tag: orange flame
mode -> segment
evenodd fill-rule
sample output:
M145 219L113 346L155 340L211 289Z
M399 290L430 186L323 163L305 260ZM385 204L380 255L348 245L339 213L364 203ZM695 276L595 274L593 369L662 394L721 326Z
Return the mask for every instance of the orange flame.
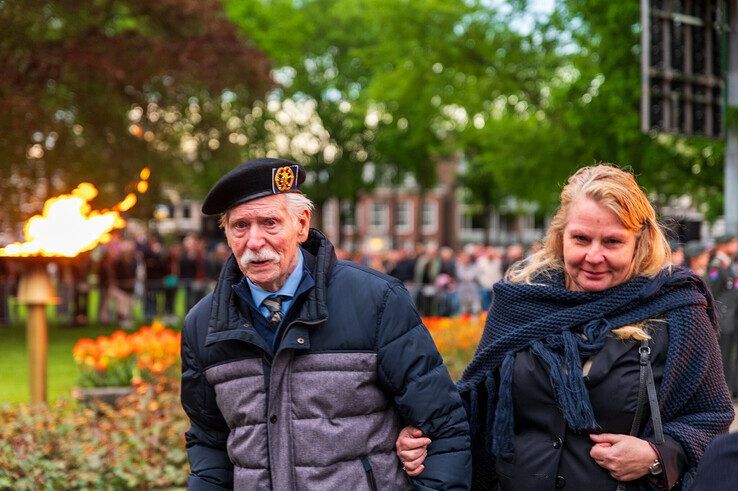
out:
M137 196L133 193L129 193L121 202L117 204L114 208L120 211L126 211L133 207L137 201Z
M24 243L12 243L0 249L0 256L56 256L71 257L92 249L101 243L107 243L111 238L110 231L125 227L126 221L121 217L120 212L126 211L136 204L137 196L131 192L111 210L92 210L89 202L98 195L97 187L85 182L80 184L70 193L51 198L46 201L41 215L35 215L24 224ZM141 173L142 183L151 173L146 167Z

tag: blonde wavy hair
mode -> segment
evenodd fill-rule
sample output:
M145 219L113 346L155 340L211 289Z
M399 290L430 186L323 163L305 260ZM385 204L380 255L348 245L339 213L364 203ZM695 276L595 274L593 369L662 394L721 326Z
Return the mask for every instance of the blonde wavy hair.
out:
M567 224L571 207L579 199L588 198L607 208L617 216L624 227L636 234L636 244L633 259L625 281L637 276L653 277L662 269L670 263L671 253L666 237L657 220L655 211L632 174L610 164L601 164L581 168L569 178L560 195L560 205L551 221L540 250L512 267L505 277L510 281L517 283L532 283L533 278L556 272L564 272L563 254L564 230ZM623 327L612 331L624 339L628 338L643 339L648 337L643 328L643 324Z

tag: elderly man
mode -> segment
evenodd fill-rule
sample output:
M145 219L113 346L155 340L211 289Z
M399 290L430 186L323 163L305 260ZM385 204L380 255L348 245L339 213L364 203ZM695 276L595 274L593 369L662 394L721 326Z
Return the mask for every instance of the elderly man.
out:
M215 290L193 307L186 318L182 336L182 403L192 425L185 435L191 469L188 489L262 489L285 490L467 489L471 472L468 425L461 401L430 336L418 316L405 289L396 279L336 258L332 244L318 231L309 228L312 204L297 188L306 176L302 166L288 161L264 158L247 162L221 177L203 202L204 214L219 214L232 255L221 271ZM432 440L425 463L426 470L417 478L408 479L394 453L394 442L402 427L408 424L417 425Z

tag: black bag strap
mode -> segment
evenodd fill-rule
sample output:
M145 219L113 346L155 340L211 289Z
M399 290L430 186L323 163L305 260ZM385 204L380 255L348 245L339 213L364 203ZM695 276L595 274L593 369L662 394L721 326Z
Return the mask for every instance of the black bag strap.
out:
M630 432L630 436L636 436L640 428L647 395L647 382L648 372L645 367L650 364L650 347L647 346L647 341L643 340L639 349L639 360L640 366L639 375L639 385L636 410ZM645 349L644 348L644 341L646 342Z
M637 436L640 428L646 401L647 400L649 404L654 431L655 444L664 444L664 437L657 393L656 389L650 360L651 350L648 344L648 339L643 339L639 348L639 359L640 369L638 397L636 410L630 432L630 436ZM620 482L615 490L620 491L625 491L626 487L624 483Z
M640 427L646 400L648 400L654 430L655 442L662 445L664 442L662 423L658 401L658 397L654 380L652 368L650 360L651 350L648 344L648 340L643 339L639 351L640 377L637 407L630 433L631 436L637 436Z
M652 368L650 361L650 348L647 340L642 340L639 352L642 360L645 356L646 384L646 390L648 395L648 399L656 444L660 445L664 443L664 437L661 416L658 401L658 397L654 380ZM641 372L644 364L641 360Z

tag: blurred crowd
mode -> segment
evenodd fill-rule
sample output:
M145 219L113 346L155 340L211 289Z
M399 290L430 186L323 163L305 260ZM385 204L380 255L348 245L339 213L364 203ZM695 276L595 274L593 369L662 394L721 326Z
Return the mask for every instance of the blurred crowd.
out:
M161 317L173 323L213 288L221 267L231 253L224 241L208 243L197 235L188 235L182 240L166 245L156 236L141 236L135 239L114 237L109 243L74 258L51 263L48 268L58 296L57 319L71 325L86 325L91 315L98 324L114 324L129 327L133 325L135 307L144 322ZM23 260L4 258L0 263L0 324L7 323L18 317L13 311L14 302L8 300L16 294L19 278L25 265ZM176 300L179 295L184 297L184 308L177 309ZM89 305L94 291L95 305Z
M536 245L527 249L522 244L514 244L504 247L487 246L479 244L468 244L458 251L448 247L438 247L433 244L417 244L412 251L400 249L371 253L350 255L344 251L338 250L338 256L343 259L348 259L393 276L402 281L415 301L420 314L424 316L450 316L469 313L474 314L487 310L491 300L492 286L501 279L508 267L536 249Z
M467 313L474 314L488 309L491 299L493 285L502 278L509 266L537 250L539 245L535 243L527 248L520 244L498 247L469 244L459 251L444 247L438 248L432 245L417 245L413 253L397 250L363 256L357 255L351 259L394 276L403 282L414 298L420 314L426 316L449 316ZM726 380L733 396L738 398L738 239L735 235L725 234L714 238L713 243L709 245L699 241L691 241L684 244L677 241L671 241L672 264L688 268L705 280L715 298L720 322L719 340Z
M57 320L70 325L85 325L91 316L99 324L116 324L126 327L133 324L134 312L148 322L156 317L175 321L213 288L221 267L231 253L224 241L207 241L195 234L166 245L159 237L143 235L137 238L115 238L110 242L75 258L51 263L49 270L58 295ZM404 283L413 297L420 313L425 316L449 316L465 313L478 313L486 310L490 302L492 285L500 279L508 266L531 251L518 244L502 247L469 244L460 250L419 244L411 251L402 249L363 253L351 253L337 249L338 258L353 261L396 277ZM18 318L15 296L24 261L4 257L0 263L0 324L6 324ZM94 305L89 305L92 292L96 298ZM177 296L184 299L177 309Z
M213 288L221 267L231 253L224 241L208 241L194 234L167 245L157 236L141 236L137 238L115 238L110 242L71 260L51 264L49 269L59 297L57 311L60 318L74 325L84 325L88 322L90 293L97 289L96 321L102 324L130 325L135 305L139 306L146 321L159 317L180 317ZM395 249L373 252L353 252L337 249L339 259L350 260L397 278L405 284L422 316L450 316L469 313L474 314L487 311L491 300L492 286L501 279L509 266L538 249L538 243L528 245L489 246L480 244L468 244L459 250L428 244L417 244L413 250ZM689 267L707 280L709 276L708 267L717 249L698 242L676 243L672 244L673 263ZM23 262L5 258L0 263L0 325L13 319L9 297L14 297ZM176 312L175 299L178 294L184 296L184 308Z

